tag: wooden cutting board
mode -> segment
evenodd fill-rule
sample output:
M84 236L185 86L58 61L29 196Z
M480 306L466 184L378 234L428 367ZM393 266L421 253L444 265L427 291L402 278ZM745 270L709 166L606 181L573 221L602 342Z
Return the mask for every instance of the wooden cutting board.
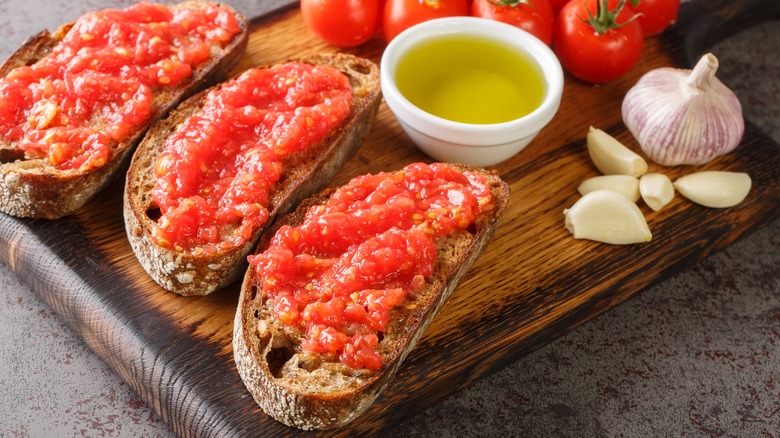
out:
M649 169L675 177L702 169L745 171L753 177L753 188L745 202L731 209L706 209L678 197L661 212L652 212L640 202L654 236L649 244L617 247L572 239L563 226L563 211L577 200L576 186L584 179L598 174L587 158L584 139L589 125L600 127L636 149L636 144L622 124L619 111L623 95L650 68L672 65L690 67L711 43L761 19L780 16L780 8L775 0L727 1L685 2L676 27L648 41L639 64L627 77L608 85L592 86L567 77L560 112L524 152L495 168L514 190L497 235L406 360L394 382L365 415L335 435L346 436L380 431L439 401L623 301L642 290L778 216L780 204L780 147L749 123L739 150L702 167L662 168L651 163ZM268 418L255 404L241 382L231 357L232 322L238 295L237 283L206 297L182 297L163 291L149 278L137 262L126 240L121 213L121 184L119 180L73 216L56 221L23 220L0 215L0 260L4 261L161 415L180 436L264 436L296 432ZM337 50L317 40L305 27L295 7L255 21L247 54L235 71L293 56ZM397 169L412 161L431 161L415 149L383 103L369 139L331 184L340 184L357 174ZM378 39L349 51L378 61L384 44Z

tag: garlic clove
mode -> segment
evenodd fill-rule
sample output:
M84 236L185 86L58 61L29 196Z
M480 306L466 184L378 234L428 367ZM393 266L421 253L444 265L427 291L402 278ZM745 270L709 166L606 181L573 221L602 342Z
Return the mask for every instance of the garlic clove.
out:
M627 175L638 177L647 172L647 165L644 159L621 143L613 137L602 130L595 128L591 126L587 135L587 146L590 157L595 166L602 174L609 175Z
M715 76L718 66L718 59L709 53L703 56L692 70L665 67L652 70L644 75L639 80L625 95L621 108L623 122L636 139L640 147L649 160L665 166L688 165L700 165L710 162L716 157L732 151L739 146L744 133L744 122L741 105L736 95Z
M628 175L603 175L586 179L579 185L577 189L580 195L585 195L590 192L602 189L611 190L619 193L625 196L634 202L638 201L640 197L639 181L636 177Z
M648 242L652 239L652 235L641 211L637 205L626 197L616 192L609 190L596 190L581 197L571 208L564 210L565 218L565 226L575 239L585 239L612 244L628 244Z
M681 195L694 202L707 207L716 208L725 208L734 206L742 202L749 192L753 182L747 173L723 171L703 171L683 176L674 181L674 186Z
M657 173L648 173L639 178L639 189L641 196L646 204L654 211L658 211L669 203L674 197L674 187L670 179L665 175Z

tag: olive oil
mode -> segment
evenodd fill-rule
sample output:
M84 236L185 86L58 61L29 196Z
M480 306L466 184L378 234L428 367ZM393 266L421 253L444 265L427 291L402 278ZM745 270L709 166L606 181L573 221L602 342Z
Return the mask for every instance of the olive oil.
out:
M476 124L489 124L506 122L529 114L542 103L546 90L546 85L540 67L525 53L500 42L474 35L457 34L445 35L413 47L399 60L396 71L396 82L401 93L414 105L436 116L458 122Z

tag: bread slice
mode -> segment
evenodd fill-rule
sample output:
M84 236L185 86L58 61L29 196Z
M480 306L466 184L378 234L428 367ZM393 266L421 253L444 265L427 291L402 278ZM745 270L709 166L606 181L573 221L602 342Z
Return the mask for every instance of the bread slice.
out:
M231 6L220 5L235 14L242 31L223 47L212 46L211 58L194 69L190 78L173 88L161 88L154 90L152 105L152 119L147 123L139 126L128 139L119 144L112 145L109 159L105 165L83 172L76 169L64 170L53 167L46 158L25 159L22 152L0 139L0 211L15 216L54 219L71 214L86 203L112 181L115 176L125 168L135 146L139 143L149 126L155 121L163 117L183 99L208 86L225 78L243 54L248 40L249 21ZM46 56L63 39L74 23L67 23L54 32L43 31L26 42L0 66L0 77L6 77L13 68L32 64ZM202 5L207 2L191 1L182 4Z
M242 285L234 326L233 347L236 366L248 390L266 413L284 424L305 430L341 427L352 421L367 409L393 378L401 364L455 288L492 237L508 200L510 189L494 172L453 164L457 169L479 173L487 178L495 207L478 218L474 227L445 237L438 242L434 276L427 280L422 292L391 310L389 321L377 347L384 364L379 370L354 369L318 354L303 351L300 345L305 333L282 324L274 317L272 300L265 296L255 269L249 269ZM264 234L258 247L258 254L266 248L276 229L285 224L295 226L301 223L310 207L325 203L334 190L329 190L304 201L296 211L279 219L273 228Z
M162 151L165 139L188 117L196 113L202 105L209 90L205 90L185 102L167 118L154 126L136 152L127 175L124 203L124 215L128 239L139 261L152 278L165 289L183 295L206 295L238 279L246 268L246 258L254 248L262 231L262 226L243 245L209 255L178 251L156 245L151 235L154 225L155 207L152 200L151 192L155 184L154 169L157 158ZM339 70L349 78L353 96L350 112L340 126L306 151L286 158L282 176L272 189L267 225L277 216L292 209L305 197L322 189L347 159L353 156L357 149L364 141L375 118L381 98L378 66L369 60L345 54L318 54L294 60L314 65L328 65Z

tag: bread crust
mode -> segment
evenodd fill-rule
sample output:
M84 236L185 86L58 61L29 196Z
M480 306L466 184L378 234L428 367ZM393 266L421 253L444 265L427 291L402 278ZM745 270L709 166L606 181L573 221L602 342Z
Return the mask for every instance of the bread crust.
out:
M248 41L249 21L235 9L225 4L215 3L234 13L240 24L242 30L218 53L209 60L197 66L189 80L174 88L155 91L152 105L153 113L149 123L139 127L130 138L111 148L111 155L105 165L84 172L76 169L66 170L58 169L49 164L46 158L24 160L22 154L0 141L0 211L13 216L20 217L55 219L71 214L85 204L103 189L126 168L133 151L153 123L163 117L184 99L196 92L225 78L244 53ZM44 31L29 39L0 66L0 77L4 77L14 68L34 63L48 54L61 41L72 26L72 22L63 25L54 32ZM205 1L192 0L181 4L204 5Z
M146 214L152 204L151 193L155 183L153 171L156 160L163 149L165 139L189 116L196 113L202 105L209 90L204 91L186 101L166 119L154 125L136 152L128 171L124 196L124 218L129 241L140 263L153 279L165 289L183 295L206 295L240 278L247 265L246 258L254 248L262 231L262 226L243 245L211 255L196 255L161 247L154 242L151 233L156 223ZM381 98L378 67L369 60L345 54L320 54L285 61L297 61L314 65L328 65L336 68L348 76L352 89L353 99L350 112L340 127L303 153L286 160L282 177L272 189L268 223L272 223L275 217L292 209L305 197L322 189L364 141L376 116Z
M455 288L493 236L509 197L510 188L495 172L452 163L455 168L481 174L488 179L496 208L477 218L475 233L464 231L444 239L438 246L435 272L423 291L402 306L393 309L385 332L377 348L383 358L384 366L375 372L352 369L339 363L327 362L319 355L303 352L299 346L304 336L303 332L285 326L275 319L253 268L247 270L241 289L238 306L234 321L233 348L236 366L247 388L261 408L272 417L286 425L306 430L340 428L355 419L367 409L392 380L401 364ZM325 203L333 190L327 190L305 201L293 212L277 220L273 227L265 231L258 246L257 253L263 251L278 228L286 224L295 226L302 222L306 212L311 206Z

